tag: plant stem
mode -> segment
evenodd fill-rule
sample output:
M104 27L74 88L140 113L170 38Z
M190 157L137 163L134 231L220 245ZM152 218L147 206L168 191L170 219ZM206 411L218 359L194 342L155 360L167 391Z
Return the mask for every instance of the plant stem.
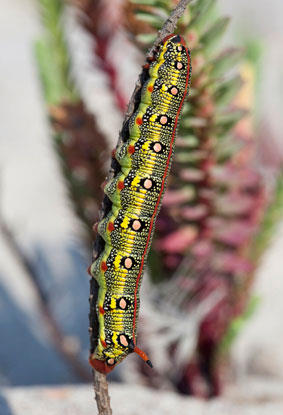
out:
M150 56L154 50L161 41L164 38L170 34L173 33L177 24L178 20L183 14L187 6L193 0L180 0L180 1L170 15L162 27L159 31L156 39L153 45L150 49L147 55L148 56Z
M146 59L150 57L156 47L161 41L165 37L170 34L174 32L176 26L179 18L181 17L185 10L187 6L192 0L180 0L180 1L172 12L171 14L165 22L162 27L158 32L157 37L153 45L149 50L146 55ZM142 88L140 76L137 82L133 93L129 102L124 122L125 122L130 118L134 111L136 93ZM120 134L118 145L122 139Z
M112 415L112 410L110 404L110 399L108 391L108 384L106 379L106 375L104 375L96 371L95 370L93 374L94 379L94 383L95 397L97 403L98 413L100 415Z

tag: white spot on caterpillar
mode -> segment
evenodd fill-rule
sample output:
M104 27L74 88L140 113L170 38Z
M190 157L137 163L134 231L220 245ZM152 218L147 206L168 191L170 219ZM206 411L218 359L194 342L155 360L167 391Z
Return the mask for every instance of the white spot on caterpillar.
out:
M120 335L119 340L122 345L126 347L128 346L128 342L127 339L125 335Z
M164 125L168 122L168 117L164 115L160 117L160 122L163 126Z
M141 222L138 220L134 220L132 225L132 229L136 231L138 231L141 227Z
M178 93L178 89L175 87L174 86L171 90L171 94L173 95L177 95Z
M132 267L133 263L132 259L128 257L128 258L125 259L124 264L125 268L130 269Z
M148 190L152 187L153 183L152 184L152 180L148 179L147 178L144 182L144 188Z
M162 149L162 147L160 143L155 143L153 147L153 150L157 153L159 153Z
M126 310L127 303L125 299L123 298L121 298L119 302L119 307L124 310L125 308Z

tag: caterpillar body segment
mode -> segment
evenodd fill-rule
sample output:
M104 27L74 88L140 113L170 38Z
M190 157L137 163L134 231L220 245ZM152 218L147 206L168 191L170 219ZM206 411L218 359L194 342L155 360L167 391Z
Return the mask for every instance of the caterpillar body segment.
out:
M136 346L138 312L139 308L139 291L144 267L150 247L156 219L165 189L174 150L174 143L178 120L188 90L190 78L190 56L183 39L178 35L170 35L162 41L155 53L155 59L145 66L140 79L144 80L141 91L137 92L135 112L124 125L122 131L122 140L113 155L112 165L114 173L104 188L105 194L102 218L97 226L98 236L96 241L94 260L90 268L90 273L93 278L91 282L90 313L90 328L91 348L89 361L93 368L103 373L108 373L131 352L136 352L151 366L148 356Z

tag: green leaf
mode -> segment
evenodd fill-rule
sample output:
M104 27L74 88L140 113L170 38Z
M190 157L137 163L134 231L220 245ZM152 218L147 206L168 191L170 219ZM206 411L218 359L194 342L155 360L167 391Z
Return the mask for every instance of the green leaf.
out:
M211 1L212 0L197 0L191 5L190 6L192 13L193 14L195 15L201 12L210 5Z
M200 93L200 91L196 88L190 87L189 92L189 99L197 97Z
M257 296L253 296L250 300L248 305L246 309L242 315L235 318L230 324L219 346L220 353L227 353L233 343L248 321L254 314L260 302L260 298Z
M206 26L208 21L212 21L212 17L214 14L216 2L216 0L200 0L194 5L190 6L191 10L191 21L188 28L197 30L198 32L202 31L204 26Z
M221 38L226 30L229 23L230 19L229 17L224 17L218 19L204 34L200 39L200 43L202 44L202 49L206 52L210 51L210 50L216 46L218 42Z
M231 79L224 82L217 87L214 93L214 96L216 104L220 107L222 107L229 104L236 94L240 89L242 85L242 78L238 75L237 75Z
M243 50L238 48L232 48L228 49L223 52L209 63L207 64L211 66L211 70L210 72L211 76L216 78L219 77L223 76L227 71L231 69L237 64L241 61L241 57L243 56Z
M219 137L220 137L227 134L236 124L248 114L248 111L241 109L238 109L224 113L216 115L215 120L215 135Z
M243 148L243 144L239 140L235 140L234 136L228 134L224 135L222 136L219 135L217 138L219 139L215 151L215 157L217 161L217 164L220 165L226 162L230 162L228 161Z
M136 36L137 41L143 44L151 45L154 41L156 37L156 34L148 33L143 33L145 34L140 34Z
M182 117L184 117L188 115L192 110L192 104L188 101L186 101L183 108L182 113Z
M144 5L151 6L157 8L162 8L165 10L170 10L171 8L170 6L169 8L170 2L167 0L131 0L131 3L140 5Z
M185 147L190 148L194 148L198 146L199 144L199 140L195 135L191 134L189 135L179 135L180 140L181 138L182 144L183 145L178 145L178 149L180 147L184 148Z
M40 75L43 83L44 93L48 104L57 104L65 100L76 101L77 97L73 86L69 79L69 57L63 34L61 22L61 18L63 10L63 3L59 0L38 0L41 7L41 16L45 31L44 38L37 42L35 46L35 51L38 62Z
M62 100L67 99L73 99L73 95L68 86L66 86L65 81L61 73L57 71L57 68L53 61L52 50L45 38L41 40L36 42L35 47L35 52L39 70L40 77L43 85L44 94L46 101L49 105L54 105L59 104Z
M181 127L183 128L204 127L207 125L207 121L205 118L197 117L187 117L183 119L182 120Z
M207 151L203 150L197 150L196 148L196 150L185 152L178 152L175 156L175 160L180 163L185 163L183 164L189 165L193 163L198 162L201 160L204 160L207 156Z
M263 42L262 44L262 39L253 39L249 38L246 42L245 49L245 58L253 64L259 64L262 58L264 51Z
M261 39L252 39L244 39L245 45L245 57L252 66L254 70L254 74L255 78L254 82L255 84L255 106L254 111L255 117L260 117L259 110L260 101L262 72L264 67L262 64L262 61L264 53L263 40Z
M155 28L160 29L164 21L164 19L167 16L163 17L152 14L143 12L137 12L136 15L137 19L138 19L149 24Z
M273 199L270 204L265 214L260 228L257 234L254 239L253 245L251 247L251 256L254 260L254 261L258 262L261 256L270 243L272 236L275 231L276 227L280 221L283 217L283 172L281 172L277 178L276 187L274 191Z

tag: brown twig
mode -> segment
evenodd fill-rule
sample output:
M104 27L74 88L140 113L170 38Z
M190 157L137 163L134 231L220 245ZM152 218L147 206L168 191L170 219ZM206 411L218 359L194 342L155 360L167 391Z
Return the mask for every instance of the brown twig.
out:
M100 373L95 371L93 374L94 376L94 383L95 397L97 404L98 411L99 415L112 415L112 410L110 404L110 399L108 391L108 384L106 379L106 375L104 375Z
M187 6L193 0L180 0L180 1L172 12L162 27L158 32L157 37L153 45L147 53L146 58L152 57L153 52L161 41L165 37L174 32L176 26L179 18L181 17L185 10ZM137 93L141 88L141 82L140 77L135 86L135 88L128 105L127 111L125 117L125 123L133 113L135 104L135 97ZM120 143L121 138L120 136L119 141Z
M108 386L106 376L97 372L94 372L94 383L95 397L97 404L99 415L111 415L112 411L110 405L110 400L108 392ZM180 1L175 8L158 33L157 37L152 47L148 52L145 58L148 58L152 55L153 51L163 38L170 34L174 32L178 20L184 12L186 7L192 0L180 0ZM140 76L137 82L133 93L129 102L127 111L125 116L124 123L125 124L134 112L135 102L135 98L138 92L142 88L141 80ZM91 303L90 319L92 318L92 314L96 308L92 306L94 301L92 298ZM122 139L122 134L123 128L122 129L119 136L118 145ZM91 298L93 297L92 292L92 283L91 286Z
M170 15L162 27L159 31L156 39L153 45L148 52L147 56L151 56L153 52L162 39L174 32L176 26L179 19L183 14L188 4L192 2L192 0L180 0L180 1Z

